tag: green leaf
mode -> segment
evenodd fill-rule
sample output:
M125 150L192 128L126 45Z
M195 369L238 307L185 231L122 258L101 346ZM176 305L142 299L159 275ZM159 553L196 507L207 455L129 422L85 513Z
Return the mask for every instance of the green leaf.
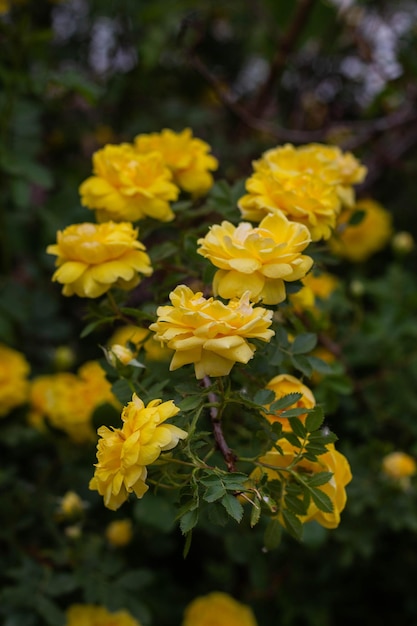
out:
M250 525L252 529L259 521L261 513L261 509L260 502L256 499L251 506Z
M294 434L289 432L285 432L284 434L283 432L283 437L288 440L290 444L298 448L301 448L301 443L297 436Z
M291 362L293 366L303 374L309 378L313 372L313 369L310 363L309 358L303 355L291 355Z
M276 549L280 545L282 536L282 527L279 521L275 519L271 519L268 524L264 534L264 545L267 550L271 550Z
M149 253L151 260L153 265L160 261L161 261L172 256L178 252L178 247L171 242L165 241L166 242L156 244L154 247L150 248Z
M309 477L308 483L309 487L318 487L327 483L328 483L331 478L332 478L333 474L332 472L328 472L322 471L324 472L319 472L315 474L310 478Z
M215 484L207 488L203 496L204 500L209 503L218 500L224 496L226 492L223 485L220 481L217 485Z
M287 509L284 509L282 512L283 519L285 527L292 537L293 536L296 540L301 540L302 536L303 526L299 518L293 513Z
M349 220L348 223L349 226L355 226L360 224L364 218L366 214L366 210L359 209L354 211Z
M197 395L191 395L193 396L188 396L178 403L178 407L179 407L181 411L185 412L190 411L195 409L201 404L202 400L201 396Z
M292 512L297 515L305 515L307 512L309 502L309 498L305 499L301 499L295 495L290 494L286 493L284 500L286 508Z
M123 573L121 577L117 579L117 584L127 589L128 590L135 591L144 587L150 584L154 579L154 573L147 569L135 569Z
M316 431L320 428L322 424L324 419L324 415L322 407L315 407L314 410L308 413L307 417L305 421L305 426L308 432Z
M274 392L272 390L266 389L261 389L256 392L253 398L253 402L256 404L263 406L270 404L274 400L275 396Z
M318 489L312 489L310 493L313 501L316 506L322 511L326 513L331 513L334 508L332 503L329 497L322 490Z
M237 499L236 497L231 494L227 493L222 498L221 502L224 507L229 515L239 523L242 519L244 510L243 507Z
M311 351L316 347L317 343L317 335L313 333L304 333L297 336L296 337L291 347L292 354L303 354L307 353Z
M307 433L307 430L300 420L296 417L290 417L289 420L290 425L294 434L302 439L306 437Z
M46 597L41 595L37 595L36 600L36 608L38 612L42 617L44 621L45 625L56 626L64 626L65 620L65 615L57 605Z
M294 404L301 399L302 395L301 393L290 393L276 400L271 404L270 408L271 412L276 412L284 409Z
M199 513L198 508L188 511L180 518L180 528L183 535L185 535L191 531L196 525L198 521Z

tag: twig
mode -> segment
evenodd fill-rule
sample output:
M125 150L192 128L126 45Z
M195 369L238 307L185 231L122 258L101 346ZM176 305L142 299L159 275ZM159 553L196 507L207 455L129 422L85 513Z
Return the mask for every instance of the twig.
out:
M229 472L236 472L236 467L235 465L237 457L229 447L224 437L217 407L214 405L218 404L218 397L213 392L209 391L207 395L209 401L213 406L210 407L210 419L212 424L214 436L216 444L224 459ZM202 383L205 388L209 388L211 385L210 377L206 376L203 379Z
M274 86L285 66L288 56L291 52L308 20L310 13L314 6L315 0L300 0L293 19L280 42L279 43L275 56L271 64L269 75L260 90L252 110L255 116L261 116L267 107L271 99Z

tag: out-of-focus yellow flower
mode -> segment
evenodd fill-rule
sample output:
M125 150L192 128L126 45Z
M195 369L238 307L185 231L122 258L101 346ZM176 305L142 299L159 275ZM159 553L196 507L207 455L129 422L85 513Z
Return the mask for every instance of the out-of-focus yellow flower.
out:
M151 401L145 408L143 401L134 393L131 401L125 406L122 412L123 425L121 429L110 429L104 426L100 427L97 431L100 437L97 448L97 462L94 475L89 484L90 489L98 491L104 498L104 503L107 508L114 510L118 509L133 491L139 499L145 494L149 487L145 482L147 475L147 466L155 461L162 451L170 450L175 447L180 439L184 439L188 435L185 431L174 425L164 423L167 419L176 415L179 411L173 401L163 402L156 400Z
M110 544L115 547L123 547L127 545L131 542L133 535L133 528L132 521L127 518L125 519L115 520L109 524L106 528L105 533L107 539Z
M9 12L10 10L11 4L10 0L0 0L0 16L5 14Z
M164 128L160 133L142 134L135 137L135 147L139 153L148 153L152 151L157 151L162 155L164 162L173 174L175 183L184 190L196 196L204 195L213 186L213 178L210 172L216 170L218 166L218 160L209 153L211 147L200 139L193 137L191 129L187 128L179 133Z
M152 274L152 269L149 258L145 251L145 246L137 240L138 232L129 222L115 223L110 221L102 224L87 223L72 225L57 233L57 243L47 247L47 252L57 256L56 263L58 268L51 279L64 285L62 292L65 296L76 295L80 297L98 298L113 287L129 290L134 288L140 281L139 273L148 276Z
M406 231L399 231L393 236L391 244L394 251L398 254L404 255L410 253L414 249L415 245L415 241L413 236L410 232Z
M294 403L285 409L286 410L297 408L305 408L310 409L314 407L316 403L314 396L310 389L294 376L287 374L280 374L271 379L266 386L267 389L270 389L274 392L276 401L277 400L289 394L296 393L300 393L301 397ZM273 415L265 413L265 417L272 423L277 422L281 423L284 431L292 431L287 418L282 416L282 410ZM297 416L304 423L308 414L307 413Z
M136 350L132 352L132 358L136 357L142 345L148 359L154 361L161 361L168 360L172 355L172 350L166 347L161 346L160 342L156 341L152 333L147 329L133 325L127 325L118 328L110 339L109 344L113 350L115 343L127 347L136 346Z
M416 474L417 472L417 464L415 459L406 453L399 451L395 451L383 457L382 466L383 472L389 477L396 480L407 478Z
M157 152L152 152L145 154L139 154L131 144L124 143L119 145L107 145L93 154L93 175L84 181L79 188L82 204L88 208L96 211L96 216L98 221L112 220L117 221L135 221L150 217L163 222L168 222L175 218L169 203L177 199L179 191L176 185L172 181L172 175L169 169L165 164L161 155Z
M73 491L69 491L64 494L60 501L59 507L57 512L59 516L68 519L72 518L78 515L83 512L85 506L83 501L78 494Z
M354 262L362 262L367 260L371 256L386 246L391 238L393 231L391 214L383 207L378 203L369 199L365 199L358 202L353 209L346 210L341 213L337 221L337 227L334 236L330 239L329 244L331 251L336 255L347 259ZM349 224L349 221L355 211L364 211L363 219L357 224Z
M350 467L346 457L335 449L334 444L328 444L326 452L318 457L316 463L303 458L292 469L304 475L312 475L324 471L334 473L329 482L319 487L330 499L333 505L333 510L330 514L322 511L311 501L307 514L299 517L303 523L314 520L325 528L334 529L340 524L340 515L345 506L347 498L345 488L352 478ZM299 449L294 446L284 439L279 439L279 445L282 449L283 455L276 450L272 450L258 459L262 463L279 468L287 468L293 463L294 459L299 453ZM280 479L280 473L269 467L265 467L261 470L255 469L251 476L256 480L265 472L270 480Z
M253 612L250 607L239 602L228 594L223 592L213 592L206 595L195 598L185 609L182 626L257 626L257 622Z
M13 409L27 401L29 389L28 374L29 376L30 366L23 354L3 344L0 344L0 417L6 415Z
M65 626L141 626L140 622L134 618L131 614L124 610L113 612L109 612L106 608L102 606L84 604L74 604L67 609L66 618L66 622Z
M337 287L339 282L337 278L329 273L321 273L317 275L313 272L309 272L301 281L304 286L297 292L289 296L289 300L296 312L300 312L308 310L313 313L317 312L317 299L326 300Z
M313 260L302 253L312 240L306 226L289 221L283 214L266 215L257 228L246 222L241 222L237 228L227 221L211 227L205 238L197 240L200 246L198 253L207 258L220 270L215 273L213 284L214 294L228 299L242 296L245 291L250 291L250 300L257 302L261 300L266 304L276 304L282 302L286 296L284 281L294 281L304 277L313 264Z
M107 381L105 373L98 362L90 361L80 367L77 374L66 372L61 372L56 374L39 376L32 381L30 392L30 407L29 422L35 427L42 427L43 419L47 418L52 426L67 433L74 442L79 443L94 441L95 437L91 419L95 409L101 404L108 403L118 408L119 403L111 391L111 384Z
M329 238L336 224L336 219L343 203L351 204L353 200L352 184L362 180L366 171L350 153L342 153L338 147L313 144L296 148L290 143L265 152L260 160L254 162L255 173L247 180L246 186L247 194L240 199L238 205L244 218L254 221L259 221L268 213L282 212L291 220L304 224L309 228L313 241Z
M165 343L175 351L170 366L171 371L177 369L187 364L194 363L196 378L200 379L206 376L223 376L229 373L235 362L246 363L252 358L256 347L246 340L253 338L268 342L275 333L270 328L273 312L260 307L253 307L249 300L249 293L244 294L239 300L232 300L226 305L212 298L205 299L200 291L195 293L185 285L178 285L170 295L172 306L162 306L157 309L158 321L149 327L156 333L155 338Z

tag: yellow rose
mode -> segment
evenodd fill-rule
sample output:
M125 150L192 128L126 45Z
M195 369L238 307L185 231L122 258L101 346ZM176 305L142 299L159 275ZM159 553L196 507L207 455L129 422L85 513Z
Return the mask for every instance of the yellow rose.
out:
M185 609L182 626L257 626L257 622L252 610L250 607L239 602L228 594L221 592L213 592L204 596L198 597L191 602Z
M344 508L347 500L345 488L352 478L350 467L346 457L335 449L334 444L328 444L326 452L318 457L316 463L302 458L292 469L304 475L312 475L325 471L334 473L329 482L319 487L330 499L333 505L332 513L326 513L318 509L312 500L307 513L299 519L304 523L314 520L324 527L330 529L336 528L340 522L340 515ZM258 460L262 463L279 468L289 468L300 450L283 438L279 444L283 451L282 455L277 450L272 450ZM269 480L280 480L280 472L266 466L262 471L267 474ZM251 475L256 480L263 474L258 468ZM281 522L280 515L277 516Z
M313 314L319 312L316 303L317 298L325 301L336 288L339 281L336 277L328 273L321 273L316 275L314 272L309 272L305 277L301 279L303 286L299 291L289 296L289 300L296 312L300 312L310 310Z
M396 451L387 455L383 458L382 465L383 472L389 477L393 479L400 479L407 478L416 474L417 472L417 464L414 458L404 452Z
M152 269L148 255L144 252L145 246L137 240L138 230L133 228L132 224L127 222L121 223L108 222L101 224L85 223L68 226L64 231L58 231L56 244L47 246L47 253L57 255L56 264L58 268L51 279L64 285L62 292L65 296L76 295L80 297L98 298L113 287L132 289L140 282L139 273L148 276L152 274Z
M78 515L83 512L85 506L83 501L78 494L72 491L67 491L61 499L58 510L58 516L69 519L74 517Z
M142 345L148 359L154 361L163 361L168 359L172 356L172 352L169 348L163 347L160 343L156 341L152 333L147 329L133 325L126 325L118 328L114 333L109 342L110 347L114 350L114 345L118 344L129 348L130 343L137 347L133 354L133 358L137 355Z
M261 300L266 304L276 304L282 302L286 296L284 281L294 281L304 277L314 262L309 256L302 255L302 251L309 245L311 238L308 230L305 226L291 222L282 214L267 215L256 229L246 222L241 223L236 227L224 220L221 225L212 226L205 238L197 240L200 246L197 252L211 261L215 266L221 268L216 273L213 284L214 294L227 299L242 296L245 291L249 291L251 300L255 302Z
M80 367L77 374L66 372L61 372L56 374L39 376L32 381L30 392L30 410L29 421L35 427L41 427L45 417L53 427L64 431L75 443L82 443L95 440L95 435L92 425L92 416L96 408L101 404L108 403L118 408L119 403L111 391L111 385L106 378L105 373L98 362L90 361Z
M29 386L28 376L30 370L30 366L23 354L3 344L0 344L0 417L6 415L13 409L26 402L28 398Z
M127 545L131 542L133 535L133 528L132 523L130 519L121 519L119 520L115 520L109 524L106 528L105 533L107 539L110 544L115 547L123 547Z
M342 212L337 221L337 227L334 236L330 239L329 244L331 251L336 255L347 259L354 262L363 262L387 245L393 233L391 214L378 203L370 199L366 199L358 202L353 210L346 210ZM364 217L359 223L350 225L348 222L355 211L364 211Z
M306 225L310 232L313 241L329 238L336 224L336 219L343 203L352 203L353 197L352 184L362 180L366 171L350 153L343 154L337 147L312 144L298 148L289 144L265 152L260 160L254 162L255 173L247 180L246 186L247 194L240 199L238 205L244 218L253 221L259 221L268 213L282 212L291 220Z
M149 217L165 222L170 221L175 218L169 203L177 199L179 191L176 185L172 181L172 175L158 152L153 152L146 154L139 154L132 145L126 143L119 145L107 145L93 154L93 175L83 182L80 187L81 201L83 205L90 209L96 210L97 221L136 221Z
M176 133L168 129L164 129L159 133L155 133L138 135L135 139L135 147L139 153L146 154L152 151L156 151L160 153L166 166L171 170L175 183L184 190L196 196L205 194L213 186L213 178L210 172L216 170L218 166L218 161L212 155L208 154L210 147L207 143L197 138L193 138L191 129L187 128L180 133Z
M100 437L97 448L97 462L94 475L89 484L90 489L98 491L104 498L104 503L107 508L114 510L119 508L132 492L140 499L149 489L145 482L147 475L146 466L154 462L159 456L162 451L170 450L175 447L180 439L184 439L188 435L185 431L171 424L163 423L169 418L177 414L179 410L172 401L161 403L161 400L153 400L146 407L137 395L133 394L132 400L123 408L122 417L123 425L121 429L110 429L104 426L100 427L97 431Z
M254 337L267 342L275 334L270 328L273 312L260 307L252 307L248 292L238 300L231 301L226 305L212 298L206 299L201 292L194 293L186 285L178 285L170 295L172 306L162 306L157 309L158 321L149 327L156 333L155 338L165 343L175 351L170 367L171 371L194 362L196 378L200 379L206 376L223 376L229 373L235 362L246 363L252 358L256 347L246 340Z
M300 399L285 409L286 410L297 408L305 408L310 409L314 407L316 403L314 396L310 389L306 386L298 379L288 374L282 374L276 376L267 383L266 388L274 391L276 401L277 400L289 394L296 393L302 394ZM292 431L287 418L281 416L282 411L278 411L275 415L265 414L265 417L272 423L277 422L281 423L284 431ZM297 416L304 423L308 414L307 413Z
M66 613L66 622L65 626L141 626L140 622L134 618L131 614L124 610L113 612L109 612L105 607L85 604L75 604L70 606Z

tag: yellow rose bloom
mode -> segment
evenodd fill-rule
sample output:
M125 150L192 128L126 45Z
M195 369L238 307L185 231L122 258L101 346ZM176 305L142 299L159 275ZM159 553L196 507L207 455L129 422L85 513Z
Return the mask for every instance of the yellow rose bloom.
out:
M135 137L135 147L139 153L146 154L154 150L161 154L164 162L172 173L176 184L185 191L196 196L204 195L213 186L213 178L210 172L216 170L218 166L218 160L209 154L210 146L200 139L193 137L191 129L187 128L178 133L166 128L159 133L142 134Z
M100 437L97 447L97 456L98 462L95 466L95 473L89 484L90 489L98 491L104 498L104 505L111 510L116 510L128 499L129 493L133 492L140 499L149 489L145 482L147 475L146 466L154 462L159 456L162 451L170 450L175 447L180 439L184 439L188 435L185 431L171 424L163 423L169 418L177 414L179 410L172 401L161 403L161 400L153 400L145 407L143 401L134 393L132 399L123 409L122 416L123 425L121 429L110 429L104 426L100 427L97 431Z
M249 291L251 300L257 302L261 300L266 304L276 304L282 302L286 296L284 281L294 281L304 277L313 264L313 260L301 252L309 245L311 238L308 230L305 226L290 221L282 214L270 214L265 217L255 229L247 222L242 222L236 227L224 220L220 225L213 225L206 236L198 241L200 247L197 252L211 261L215 266L220 268L215 275L213 283L214 294L228 299L242 296L245 291Z
M142 346L145 350L146 356L149 360L156 361L162 361L167 360L172 356L172 352L169 348L163 347L160 343L156 341L152 333L148 329L133 325L125 325L117 329L114 333L109 342L110 347L114 350L114 345L121 345L129 348L130 343L137 347L133 354L132 359L137 355Z
M140 155L131 144L124 143L119 145L107 145L93 154L93 175L87 179L80 185L81 203L88 208L96 211L97 221L135 221L150 217L163 222L168 222L175 218L169 203L177 199L179 191L176 185L172 181L172 175L158 151Z
M312 500L307 513L299 519L304 523L314 520L324 527L330 529L336 528L340 522L340 515L345 507L347 498L345 488L352 478L350 467L346 457L335 449L334 444L327 444L327 451L318 457L316 463L303 459L294 466L293 470L310 475L325 471L332 472L333 475L329 482L319 487L330 499L333 505L332 513L326 513L318 509ZM279 443L283 451L283 455L273 449L265 455L259 458L259 462L279 468L288 468L300 451L283 438ZM258 479L263 472L267 474L269 480L280 479L280 473L271 468L267 467L260 471L258 467L252 474L252 478Z
M25 403L28 399L29 385L28 377L30 369L30 366L23 354L3 344L0 344L0 417L7 415L13 409Z
M56 374L39 376L32 381L30 392L30 409L29 422L35 427L40 427L45 417L53 427L64 431L75 443L82 443L95 440L95 435L92 425L92 416L96 408L102 404L107 403L117 407L119 403L111 391L111 384L107 381L105 373L98 362L90 361L80 367L77 374L66 372L61 372Z
M125 289L133 289L140 281L139 273L148 276L152 274L152 269L149 258L145 251L145 246L137 240L138 232L129 222L115 223L111 221L101 224L85 223L72 225L57 233L57 243L47 247L47 252L57 256L56 263L57 269L51 279L64 285L62 292L65 296L76 295L80 297L96 298L101 296L113 287Z
M238 204L243 218L258 222L268 213L282 212L291 220L304 224L309 228L313 242L329 238L336 224L336 219L343 203L352 204L354 198L352 184L361 181L367 172L350 153L342 153L338 147L313 144L297 148L290 144L286 144L265 152L260 160L254 162L255 173L247 180L246 186L247 194L241 198Z
M140 622L134 618L131 614L124 610L113 612L109 612L105 607L85 604L75 604L70 606L66 613L66 622L65 626L141 626Z
M336 255L347 259L354 262L362 262L367 260L371 256L386 246L392 235L393 231L391 214L383 207L378 203L369 199L365 199L358 202L353 210L346 210L341 213L337 222L337 227L334 236L330 239L329 244L331 251ZM348 222L355 211L364 211L364 218L357 224L350 225Z
M291 393L301 393L301 398L284 410L298 408L305 408L310 409L314 407L316 403L314 396L310 389L294 376L287 374L280 374L271 379L266 386L267 389L270 389L274 392L276 401L277 400ZM275 415L269 414L264 415L271 423L280 422L284 431L292 431L287 418L281 416L282 411L278 411ZM305 423L308 413L297 416L301 421Z
M129 519L123 519L119 520L115 520L109 524L106 528L105 533L107 541L114 547L123 547L127 545L131 542L133 535L133 530L132 521Z
M256 347L246 340L254 337L263 341L269 341L275 333L270 328L273 312L260 307L253 307L249 300L249 293L244 294L239 300L232 300L226 305L212 298L206 299L201 292L194 293L190 288L184 285L178 285L170 295L172 306L162 306L157 309L158 321L149 327L156 333L155 338L165 343L175 351L170 366L171 371L177 369L184 365L194 363L196 378L200 379L206 376L223 376L229 374L235 362L246 363L252 358Z
M383 473L393 479L400 479L407 478L416 474L417 472L417 464L415 459L404 452L396 451L386 455L383 459L382 464Z
M59 508L57 512L59 516L68 519L72 518L78 515L83 512L85 506L83 501L78 494L73 491L67 491L64 495L60 500Z
M249 606L242 604L226 593L216 591L203 596L197 597L185 609L182 626L257 626L257 622L252 610Z
M316 312L316 299L326 300L337 287L339 283L338 278L329 273L321 273L316 275L314 272L309 272L305 277L301 279L303 286L299 291L289 296L289 300L296 312L300 312L308 310L312 312Z

